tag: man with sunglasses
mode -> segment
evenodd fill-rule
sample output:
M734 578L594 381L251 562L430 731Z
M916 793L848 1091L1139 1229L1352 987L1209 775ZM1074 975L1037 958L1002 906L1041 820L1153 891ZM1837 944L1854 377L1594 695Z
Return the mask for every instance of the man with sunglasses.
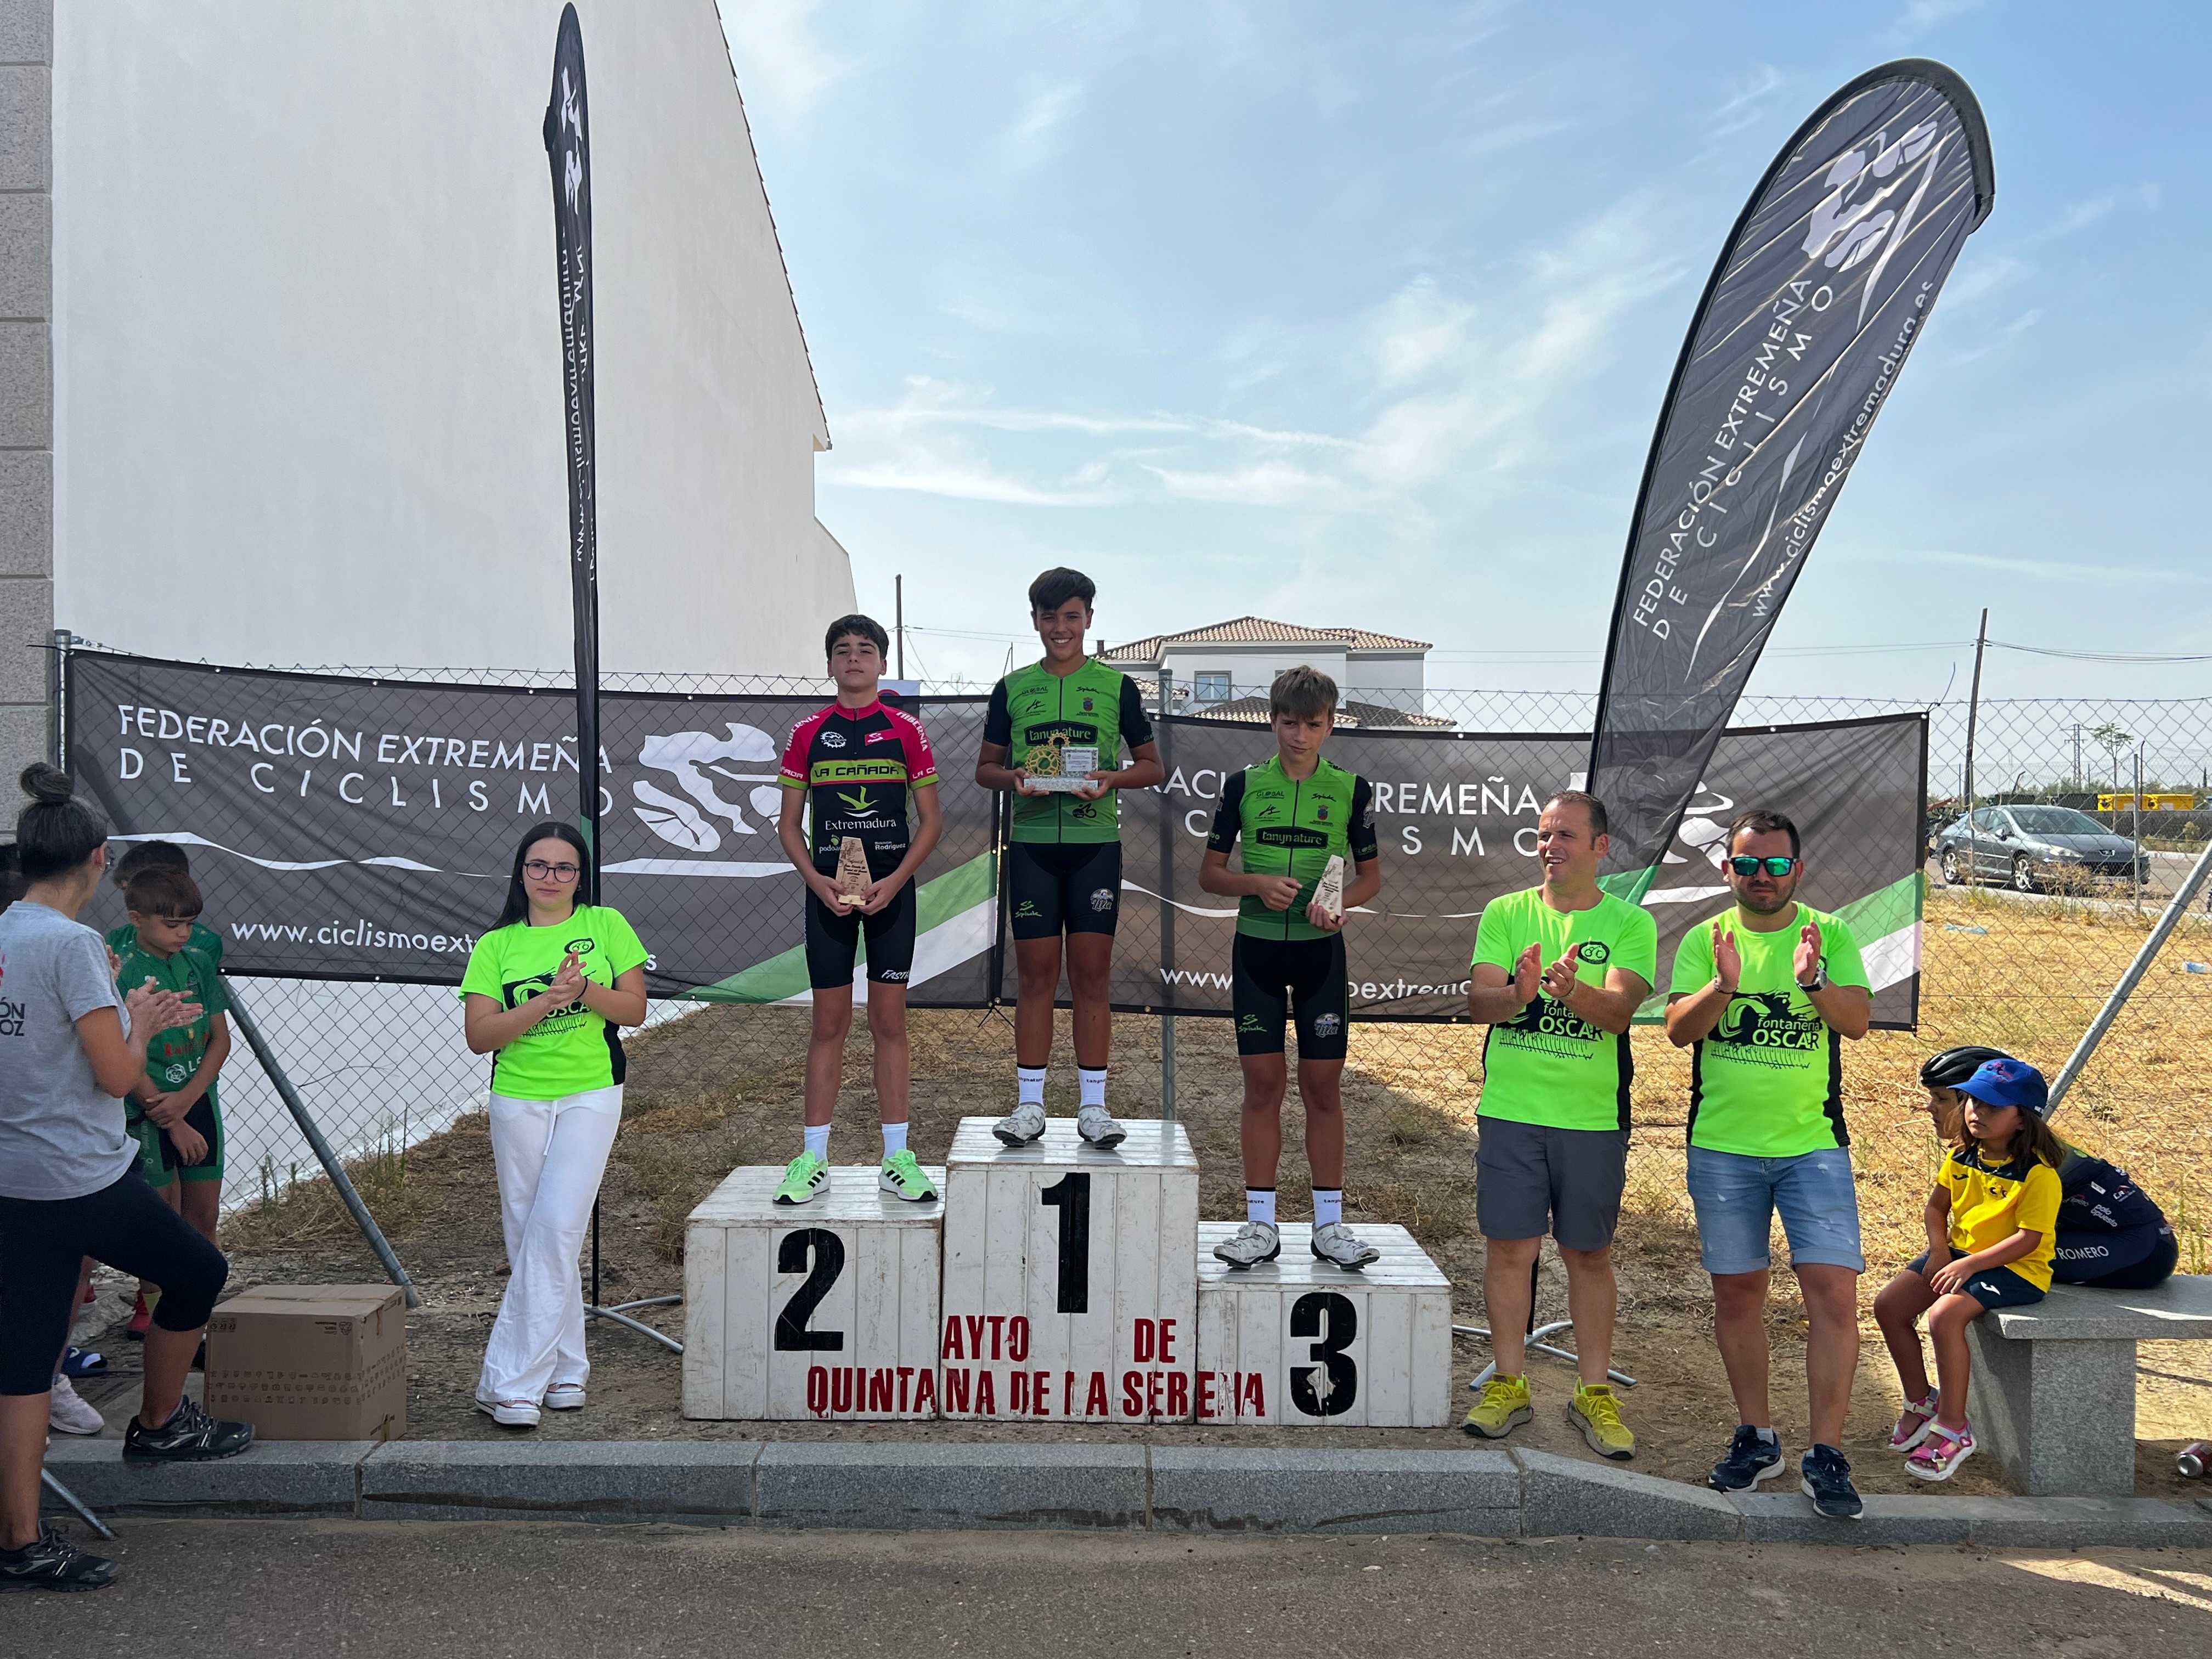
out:
M1782 1470L1782 1450L1769 1413L1769 1358L1765 1323L1771 1216L1779 1210L1809 1322L1807 1358L1812 1443L1801 1463L1802 1487L1823 1516L1858 1519L1863 1507L1839 1446L1858 1356L1856 1283L1864 1267L1842 1096L1841 1038L1863 1038L1870 1023L1870 993L1858 945L1848 923L1796 901L1804 869L1797 827L1779 811L1752 811L1731 825L1724 872L1736 901L1731 910L1692 927L1677 949L1666 1024L1672 1042L1693 1048L1686 1179L1698 1222L1703 1263L1715 1289L1717 1338L1741 1419L1729 1452L1708 1475L1717 1491L1748 1490Z

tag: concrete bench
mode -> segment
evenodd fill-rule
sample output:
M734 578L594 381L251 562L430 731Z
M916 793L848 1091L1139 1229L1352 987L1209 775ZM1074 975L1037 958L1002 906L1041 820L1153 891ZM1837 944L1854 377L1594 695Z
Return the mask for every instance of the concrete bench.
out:
M1996 1458L2013 1488L2027 1495L2128 1496L2136 1490L2136 1346L2139 1340L2212 1340L2212 1276L2177 1276L2149 1291L2097 1290L2057 1284L2039 1304L1988 1314L1968 1328L1972 1361L1970 1413L1978 1439Z

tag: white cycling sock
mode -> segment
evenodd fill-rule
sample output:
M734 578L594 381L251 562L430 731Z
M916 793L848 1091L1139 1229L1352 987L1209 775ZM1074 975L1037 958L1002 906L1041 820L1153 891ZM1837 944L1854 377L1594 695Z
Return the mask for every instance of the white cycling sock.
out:
M1029 1067L1018 1066L1018 1104L1042 1104L1048 1067Z
M887 1159L907 1147L908 1122L902 1121L897 1123L884 1123L881 1126L884 1147L884 1157Z
M1078 1066L1080 1091L1080 1106L1085 1107L1104 1107L1104 1094L1108 1073L1106 1068L1088 1068Z
M1340 1222L1342 1218L1342 1189L1325 1189L1316 1188L1312 1193L1315 1213L1315 1224L1318 1226Z
M1276 1219L1276 1190L1273 1188L1258 1188L1247 1187L1246 1194L1248 1221L1273 1225Z
M818 1126L803 1126L805 1152L826 1161L827 1151L831 1125L825 1124Z

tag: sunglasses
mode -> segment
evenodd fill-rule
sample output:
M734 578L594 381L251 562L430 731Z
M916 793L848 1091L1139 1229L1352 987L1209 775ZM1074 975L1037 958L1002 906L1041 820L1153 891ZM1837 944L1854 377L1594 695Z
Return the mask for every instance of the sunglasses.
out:
M550 878L558 884L568 884L576 880L580 873L580 866L571 863L550 864L544 860L532 860L523 865L524 872L532 879L544 880Z
M1767 875L1777 878L1786 876L1797 867L1800 860L1793 856L1774 856L1760 858L1746 855L1735 855L1728 860L1729 867L1738 876L1748 878L1757 875L1763 869Z

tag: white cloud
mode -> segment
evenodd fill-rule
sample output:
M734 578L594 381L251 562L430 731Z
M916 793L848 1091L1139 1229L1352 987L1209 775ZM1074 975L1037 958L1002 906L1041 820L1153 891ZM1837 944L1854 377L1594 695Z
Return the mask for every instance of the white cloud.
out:
M2024 557L1950 550L1873 549L1862 556L1881 562L1918 566L1932 565L1981 570L2057 583L2090 582L2106 585L2115 579L2141 579L2203 582L2212 579L2203 573Z
M1185 471L1147 465L1143 470L1155 477L1170 498L1201 502L1273 507L1348 508L1369 503L1370 496L1351 489L1338 477L1277 461L1265 461L1221 471Z
M1419 378L1462 348L1475 313L1473 306L1443 297L1435 277L1426 273L1416 277L1384 305L1374 321L1374 354L1384 385L1395 385Z
M1989 0L1911 0L1890 29L1892 38L1907 41L1930 31L1948 21L1984 9Z
M1079 80L1037 90L1026 101L1020 115L1000 138L999 147L1008 165L1018 173L1034 173L1049 165L1059 155L1063 140L1063 130L1080 111L1085 100L1085 86Z
M832 51L817 35L815 15L823 9L820 0L715 0L747 108L787 126L802 118L829 88L857 70L858 62Z
M1761 106L1772 94L1785 84L1788 78L1773 65L1762 64L1751 79L1718 106L1713 112L1715 137L1725 137L1755 125L1764 115Z

